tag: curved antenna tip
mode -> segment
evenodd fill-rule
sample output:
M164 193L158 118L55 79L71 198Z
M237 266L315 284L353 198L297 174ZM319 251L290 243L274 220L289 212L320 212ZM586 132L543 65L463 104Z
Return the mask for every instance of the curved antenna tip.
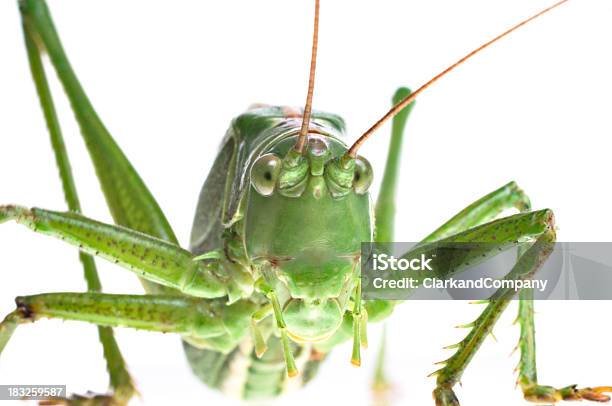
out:
M415 100L417 96L423 92L433 84L456 68L461 65L472 57L491 45L497 42L530 22L556 8L570 0L561 0L529 17L508 29L470 52L448 67L428 81L415 91L396 104L380 119L357 139L347 152L348 157L356 157L359 149L371 135L387 121L399 113L404 108Z

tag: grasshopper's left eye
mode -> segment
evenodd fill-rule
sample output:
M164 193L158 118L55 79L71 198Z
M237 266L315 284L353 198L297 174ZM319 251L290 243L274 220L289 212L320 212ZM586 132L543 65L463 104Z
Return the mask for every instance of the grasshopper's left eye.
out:
M353 186L356 193L361 194L366 193L370 186L373 180L373 171L371 166L369 162L363 157L360 156L355 159L355 168L353 180Z
M264 196L268 196L272 194L280 172L281 166L281 159L273 154L268 154L260 157L253 165L251 171L251 183L258 193Z

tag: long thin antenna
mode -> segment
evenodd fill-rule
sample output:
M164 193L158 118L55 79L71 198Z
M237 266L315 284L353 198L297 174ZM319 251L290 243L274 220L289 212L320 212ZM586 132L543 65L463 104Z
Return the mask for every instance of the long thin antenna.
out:
M303 116L302 126L301 127L299 136L294 148L297 152L302 153L306 144L312 109L312 101L314 90L315 75L317 54L318 40L319 16L319 0L315 0L314 28L313 35L311 59L309 80L308 91Z
M535 19L560 6L570 0L562 0L545 9L544 9L519 23L475 49L435 76L411 94L394 106L380 119L361 136L348 150L347 155L352 158L356 157L359 149L370 136L389 119L393 117L409 104L413 102L420 94L441 78L481 51L523 26Z

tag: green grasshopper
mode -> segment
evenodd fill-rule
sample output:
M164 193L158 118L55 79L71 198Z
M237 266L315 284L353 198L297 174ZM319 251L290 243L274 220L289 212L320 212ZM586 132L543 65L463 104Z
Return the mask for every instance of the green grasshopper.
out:
M111 394L52 399L48 401L69 404L127 404L136 391L111 329L118 326L180 334L193 372L207 385L248 400L278 397L288 387L306 384L333 347L352 339L352 364L361 364L361 347L367 344L367 324L388 318L398 302L361 299L360 258L362 241L392 241L403 129L416 97L441 77L483 49L532 20L568 1L561 1L514 26L464 57L414 92L402 87L395 93L393 108L349 147L344 141L344 122L338 115L312 111L318 34L319 0L315 1L315 21L308 93L304 109L256 105L233 120L201 192L192 231L190 251L181 248L171 227L151 193L104 126L82 88L66 56L44 0L19 1L30 67L50 134L70 212L64 213L10 205L0 207L0 222L13 220L41 233L51 235L79 248L89 291L84 293L48 293L16 298L17 308L0 323L0 353L18 325L47 317L96 323L110 374ZM535 273L550 254L556 236L552 210L531 211L529 199L514 181L477 200L426 237L422 243L480 241L488 243L487 257L520 244L521 254L511 272L527 275ZM83 216L41 56L46 51L71 103L116 225L102 223ZM527 401L554 403L561 400L589 400L605 402L612 387L578 388L574 385L559 389L538 384L535 361L535 345L532 291L520 292L519 321L521 325L519 383ZM453 388L514 294L503 294L489 302L465 339L453 346L456 352L436 374L438 383L433 393L436 405L459 405ZM369 162L357 154L361 146L382 124L393 118L392 139L377 205L372 207L368 190L374 176ZM101 257L137 274L148 294L142 295L102 294L93 256ZM505 209L518 209L519 214L498 218ZM445 272L449 275L467 268L460 265ZM470 261L474 265L483 255L479 250Z

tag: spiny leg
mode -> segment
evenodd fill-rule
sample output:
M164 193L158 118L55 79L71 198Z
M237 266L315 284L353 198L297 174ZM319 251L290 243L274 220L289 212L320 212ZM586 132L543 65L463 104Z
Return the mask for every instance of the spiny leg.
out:
M433 393L437 406L458 406L459 402L454 393L452 388L460 379L463 372L485 339L492 331L494 325L511 300L516 294L514 290L501 288L496 294L476 321L469 325L472 329L465 339L459 343L447 348L457 348L456 353L444 362L445 366L433 374L437 376L437 386ZM554 248L555 234L553 217L551 211L545 211L546 216L538 220L543 228L535 241L525 250L516 263L509 275L514 279L527 279L533 276L546 260ZM522 230L516 228L514 237L517 241L525 235ZM524 213L528 215L533 213Z
M435 253L439 245L470 242L482 243L474 246L474 250L464 250L462 260L455 262L449 267L444 269L444 273L439 275L442 279L448 277L496 255L500 252L519 245L519 239L542 239L544 235L554 234L553 216L551 210L539 210L541 211L522 213L500 219L473 227L434 243L424 242L401 257L409 259L424 252ZM486 215L473 216L474 219L494 218L506 208L513 207L515 201L528 201L526 196L519 190L513 182L486 196L491 198L481 199L470 206L486 212ZM454 398L452 384L437 396L447 393L451 395L445 400L449 402ZM451 222L461 220L461 216L454 216ZM507 196L499 202L498 196ZM518 267L513 273L520 271L522 267ZM380 306L382 312L386 312L384 307ZM458 403L445 403L454 406ZM470 222L463 222L463 224L473 224ZM477 346L472 350L475 354ZM468 213L465 209L462 213Z
M506 209L528 207L529 199L514 181L509 183L478 200L459 213L433 233L422 241L421 245L422 251L426 251L431 247L430 243L445 237L449 242L479 239L482 235L490 234L501 227L499 221L519 224L529 236L539 235L542 231L542 227L537 227L538 219L547 217L547 211L533 212L498 220L497 222L481 224L497 217ZM516 245L514 235L501 233L498 239L487 244L488 252L477 253L466 259L471 260L473 265L479 261L494 256L500 251ZM396 301L386 300L366 300L364 304L370 322L382 321L392 314ZM329 342L336 344L344 342L354 336L354 329L350 331L342 327ZM455 268L448 268L449 272L456 273L466 268L460 266ZM331 346L317 345L318 349L323 352L327 351ZM405 255L409 256L415 254L414 250ZM389 216L388 220L393 222L393 216ZM352 320L350 312L347 319ZM455 235L449 235L455 232L461 232ZM472 214L473 210L478 214Z
M437 245L446 243L479 242L485 243L477 245L483 248L465 252L464 261L456 264L452 268L448 268L442 277L448 277L496 255L501 251L517 246L519 238L532 239L541 239L546 235L554 237L553 216L551 210L542 210L534 212L525 212L482 224L485 221L495 218L506 209L515 208L521 209L528 206L529 199L517 186L513 181L481 199L469 206L470 210L465 209L423 241L422 245L416 247L401 258L408 258L421 252L427 252L431 249L435 251ZM372 321L384 320L392 311L394 302L382 300L369 300L364 304ZM343 329L334 336L333 343L340 343L350 338L350 333ZM438 396L449 394L448 402L455 398L450 384ZM469 347L474 351L469 358L474 355L481 343L476 341L474 346ZM489 309L485 311L488 319L497 314ZM456 377L457 382L469 359L467 359ZM452 230L461 232L449 236ZM470 214L471 210L475 210L479 215ZM448 348L459 348L458 344ZM443 239L434 244L438 237ZM449 405L456 405L459 403L445 403Z
M527 400L551 402L555 400L561 400L580 399L580 395L584 399L604 401L609 398L601 392L610 391L610 387L577 389L574 385L558 390L553 388L538 386L537 381L535 354L535 329L532 291L525 289L519 293L519 320L521 327L519 346L521 353L521 360L519 364L519 382ZM513 207L523 212L527 212L530 208L530 202L528 198L517 186L514 182L510 183L473 203L427 237L424 241L436 239L476 226L497 216L504 210ZM519 254L524 251L524 247L519 247Z
M34 231L54 236L74 245L84 252L104 258L138 274L142 278L176 289L188 295L210 298L221 297L227 294L231 286L242 290L243 297L247 297L252 293L246 288L252 285L251 275L247 272L240 275L232 274L232 278L226 278L222 271L223 259L218 256L196 261L192 254L176 245L123 227L98 222L75 213L61 213L34 208L30 209L17 206L0 206L0 222L14 220L29 227Z
M558 389L550 386L539 385L537 380L535 333L533 291L532 289L523 289L520 293L520 297L518 321L520 325L520 337L519 341L520 357L518 369L519 372L518 383L520 385L526 400L537 403L553 403L564 400L568 401L573 400L587 400L601 402L607 402L611 399L605 392L612 393L612 386L605 387L583 388L578 388L574 385Z
M530 203L528 197L517 186L512 182L478 200L458 214L425 239L424 241L431 241L476 226L497 216L504 210L513 207L523 212L530 210ZM524 377L521 371L520 383L526 377L527 386L534 391L533 382L538 382L535 378L535 331L533 321L533 302L529 292L521 291L519 298L519 319L522 327L520 344L521 354L521 363L518 369L525 372ZM577 399L577 392L584 393L583 397L590 396L595 399L603 399L607 397L601 391L609 391L609 387L579 390L574 387L568 387L560 390L565 393L566 400L573 396ZM519 247L519 254L524 251L523 247ZM545 392L547 387L539 392ZM528 393L528 398L532 395Z
M422 240L422 242L429 242L438 240L483 224L494 219L504 211L508 209L514 208L522 212L530 211L531 205L529 197L513 181L486 195L474 202L458 213L437 229Z
M71 212L81 213L81 207L73 177L70 162L63 138L53 99L46 76L45 70L38 50L30 32L24 27L24 37L30 68L51 140L66 201ZM98 335L101 342L109 376L111 395L98 395L85 398L91 403L103 404L108 403L119 405L125 405L136 392L136 389L111 328L98 325ZM87 285L88 291L100 292L102 288L94 260L90 255L80 252L79 257L82 264ZM83 397L74 395L69 399L65 399L65 402L71 404L82 403ZM6 343L0 345L0 352Z

